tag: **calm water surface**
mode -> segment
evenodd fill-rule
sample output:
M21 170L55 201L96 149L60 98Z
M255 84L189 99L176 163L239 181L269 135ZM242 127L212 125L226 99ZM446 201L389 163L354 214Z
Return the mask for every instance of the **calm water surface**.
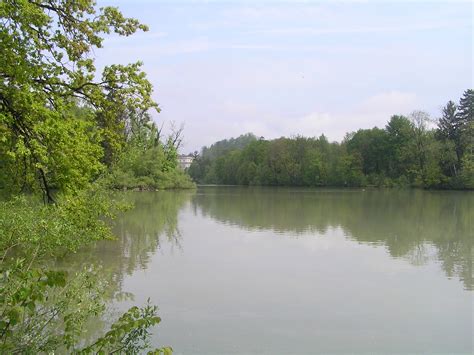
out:
M137 207L118 218L115 229L118 241L104 242L73 257L72 265L92 263L101 265L111 285L111 302L119 311L133 304L145 304L148 297L159 306L162 323L155 329L154 344L172 346L177 354L295 354L342 353L473 353L473 289L474 193L412 190L345 190L282 188L207 187L185 192L139 192L126 195Z

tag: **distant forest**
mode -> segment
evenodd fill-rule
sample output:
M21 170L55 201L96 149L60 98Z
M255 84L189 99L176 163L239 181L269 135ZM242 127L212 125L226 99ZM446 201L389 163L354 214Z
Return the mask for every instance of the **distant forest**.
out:
M203 147L188 171L191 176L196 182L204 184L257 185L280 186L346 186L350 187L371 186L409 186L429 188L474 189L474 90L467 89L457 104L451 100L443 107L440 119L432 120L426 112L416 111L407 116L399 115L392 116L384 128L360 129L356 132L348 133L341 142L329 142L325 135L309 138L300 136L267 140L249 133L236 138L219 141L208 147Z

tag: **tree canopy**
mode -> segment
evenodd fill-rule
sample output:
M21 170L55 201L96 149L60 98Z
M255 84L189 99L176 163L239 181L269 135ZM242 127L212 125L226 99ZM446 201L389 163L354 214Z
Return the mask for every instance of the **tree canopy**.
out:
M472 108L474 97L471 90L466 90L458 105L451 101L444 107L437 128L433 128L433 120L424 112L416 111L408 116L398 115L392 116L384 128L360 129L347 135L341 143L328 141L324 135L317 138L294 137L269 140L253 140L242 146L230 146L226 149L220 149L218 154L209 154L228 141L232 143L233 139L221 141L208 148L204 147L200 155L189 168L189 172L194 179L201 183L251 185L320 186L414 186L430 188L474 188L473 123Z
M0 3L0 52L0 79L0 157L2 162L4 184L15 190L41 189L49 203L53 200L52 187L66 191L72 191L82 188L100 173L104 156L119 148L121 144L125 110L130 108L144 110L158 107L151 97L152 86L141 69L141 62L125 65L107 65L99 74L94 64L93 49L102 47L103 35L111 33L126 36L148 28L137 20L124 17L116 7L96 8L93 0L64 1L54 0L7 0ZM101 146L107 148L105 154Z

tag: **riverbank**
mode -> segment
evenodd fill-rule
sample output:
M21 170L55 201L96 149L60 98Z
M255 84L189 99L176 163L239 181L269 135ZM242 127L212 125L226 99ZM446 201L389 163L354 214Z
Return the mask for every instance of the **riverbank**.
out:
M274 188L278 187L287 188L296 188L319 189L357 189L361 190L368 189L416 189L431 191L474 191L474 188L470 188L434 187L429 188L420 186L411 186L379 185L349 186L327 185L311 186L277 185L248 185L226 184L198 184L198 183L194 185L198 188L205 187L240 187L257 188L255 187L264 188Z

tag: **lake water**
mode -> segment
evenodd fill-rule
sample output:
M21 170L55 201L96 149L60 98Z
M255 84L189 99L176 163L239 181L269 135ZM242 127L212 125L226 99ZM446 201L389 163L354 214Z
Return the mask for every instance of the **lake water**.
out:
M305 354L330 353L473 353L473 290L474 192L405 190L203 187L196 191L128 193L125 197L134 202L136 207L118 218L115 228L118 241L103 242L68 259L69 265L100 264L111 283L111 302L118 311L135 304L146 304L147 297L158 306L162 322L154 331L153 342L159 346L172 345L176 354Z

